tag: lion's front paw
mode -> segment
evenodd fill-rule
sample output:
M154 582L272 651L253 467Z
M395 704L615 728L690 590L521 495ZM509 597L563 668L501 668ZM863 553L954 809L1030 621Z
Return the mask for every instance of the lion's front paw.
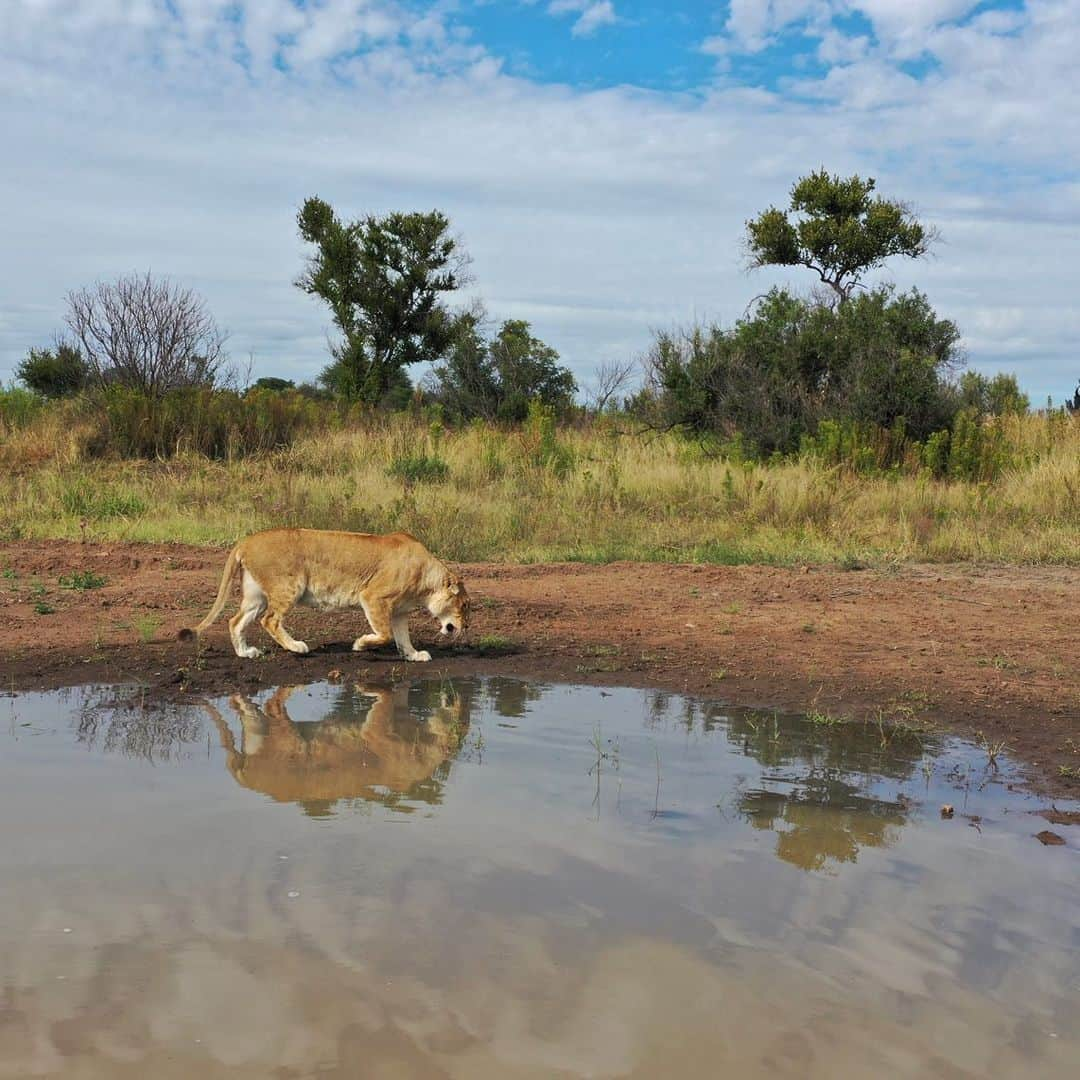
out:
M423 651L416 651L406 657L407 660L413 662L427 662L431 660L431 654L425 650Z
M257 658L263 655L263 650L250 645L235 649L238 656L242 658L253 659Z
M290 651L300 655L304 655L310 653L310 648L308 644L301 641L295 642Z

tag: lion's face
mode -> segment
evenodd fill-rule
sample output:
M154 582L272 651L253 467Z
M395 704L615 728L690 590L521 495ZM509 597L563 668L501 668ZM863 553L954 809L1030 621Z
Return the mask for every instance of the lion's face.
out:
M442 588L432 594L428 604L428 610L440 622L440 634L444 636L455 635L468 627L470 602L464 584L457 577L448 577Z

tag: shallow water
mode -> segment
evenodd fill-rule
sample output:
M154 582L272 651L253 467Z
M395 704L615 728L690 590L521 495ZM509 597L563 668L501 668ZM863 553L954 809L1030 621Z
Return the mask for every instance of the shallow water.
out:
M136 688L97 688L0 699L0 1076L9 1077L755 1077L980 1076L1063 1077L1080 1065L1080 861L1070 827L1067 847L1042 847L1032 801L1009 789L1010 763L993 772L979 747L724 708L655 692L553 686L492 679L404 683L392 690L325 684L182 706L156 704Z

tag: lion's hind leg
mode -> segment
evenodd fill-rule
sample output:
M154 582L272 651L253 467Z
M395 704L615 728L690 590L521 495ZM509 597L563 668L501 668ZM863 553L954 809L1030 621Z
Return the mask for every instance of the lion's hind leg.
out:
M311 650L305 642L294 639L284 627L283 619L302 593L302 589L298 590L277 590L269 596L268 610L261 620L263 627L274 640L285 649L296 654L306 654Z
M229 622L230 637L236 654L243 658L255 658L262 654L260 649L247 643L244 635L251 623L265 611L267 606L267 596L253 576L245 569L243 573L241 605L237 613Z

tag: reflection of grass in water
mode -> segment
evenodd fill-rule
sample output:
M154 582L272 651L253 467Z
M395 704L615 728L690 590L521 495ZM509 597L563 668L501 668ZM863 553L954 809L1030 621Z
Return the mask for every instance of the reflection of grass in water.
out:
M144 687L127 690L90 691L84 699L77 715L77 739L92 748L98 746L107 751L150 760L166 760L180 755L185 748L203 738L204 730L201 712L197 706L170 701L160 702L147 698Z

